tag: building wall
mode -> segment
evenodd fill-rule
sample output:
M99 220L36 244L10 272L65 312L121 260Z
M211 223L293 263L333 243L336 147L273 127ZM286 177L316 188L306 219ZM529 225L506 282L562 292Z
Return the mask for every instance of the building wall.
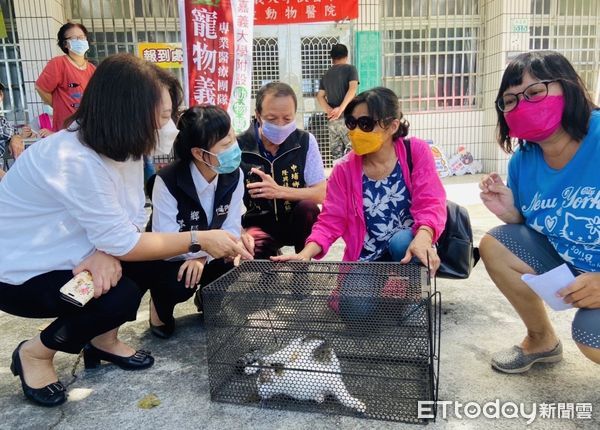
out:
M314 83L322 71L328 67L327 47L338 40L352 48L351 61L361 67L374 66L360 61L362 53L353 50L358 33L368 31L376 32L381 41L380 84L390 86L398 93L403 111L411 123L411 134L435 142L450 157L462 144L483 164L485 171L505 172L507 156L500 151L495 141L496 112L494 106L498 85L507 62L518 53L533 49L557 49L568 57L583 77L595 99L598 100L600 3L596 0L359 0L359 19L351 22L255 28L255 42L261 38L261 50L255 50L255 79L253 91L269 79L276 78L291 83L301 97L299 101L298 124L310 128L321 142L324 155L328 157L328 140L324 127L325 123L314 99ZM28 110L38 115L42 106L32 85L48 59L60 53L55 41L58 28L68 19L84 23L92 34L90 57L95 62L114 52L134 52L139 41L179 41L176 1L138 0L13 0L18 32L24 91ZM364 82L360 90L367 89Z
M16 0L14 4L15 18L18 31L23 78L29 117L29 122L42 112L42 102L35 90L35 82L49 59L62 53L56 44L56 34L65 21L64 8L64 0Z

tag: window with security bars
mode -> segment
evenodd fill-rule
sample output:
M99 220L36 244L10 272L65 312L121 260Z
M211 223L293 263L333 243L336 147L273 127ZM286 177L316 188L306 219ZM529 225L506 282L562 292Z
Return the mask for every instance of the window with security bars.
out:
M72 0L64 5L72 21L84 24L90 33L90 50L87 55L93 62L98 62L109 55L120 52L126 52L135 53L139 42L180 42L179 14L177 0ZM181 79L182 71L174 69L173 72Z
M0 111L10 122L20 125L30 120L25 110L26 101L25 96L22 64L14 8L14 1L0 1L0 6L2 10L7 37L0 39L0 81L5 87L3 92L4 98L4 106L0 105Z
M326 114L323 112L309 112L303 114L303 119L304 129L314 135L318 144L319 149L326 168L331 167L333 162L330 147L330 140L328 126L328 120Z
M178 17L177 0L74 0L70 1L72 17L76 19L97 18L103 18L110 17L116 19L147 17L151 18Z
M422 17L433 16L456 15L474 15L478 14L478 0L386 0L385 4L386 10L386 16L409 17Z
M179 13L177 0L72 0L65 3L65 10L73 22L80 22L85 25L89 32L90 46L88 56L93 62L98 63L107 56L121 52L137 53L137 44L141 42L161 42L174 43L181 42L179 23ZM173 154L154 156L155 167L159 169L173 160ZM168 69L183 82L183 69Z
M385 15L382 20L384 60L383 67L383 77L384 85L394 90L400 98L402 111L424 111L454 109L470 109L479 107L481 97L478 80L480 73L477 69L481 34L481 21L477 0L387 0L383 7Z
M597 85L597 52L598 48L597 17L600 12L600 3L595 0L531 0L531 11L529 48L533 50L538 49L547 49L559 51L568 58L583 80L590 92L595 92Z
M258 91L263 85L271 82L280 80L279 59L279 48L277 38L255 38L253 41L253 63L252 86L252 98L255 98Z
M306 37L301 39L301 53L302 75L302 91L304 97L315 97L319 89L319 82L326 70L330 67L331 63L330 53L332 46L339 42L339 37Z

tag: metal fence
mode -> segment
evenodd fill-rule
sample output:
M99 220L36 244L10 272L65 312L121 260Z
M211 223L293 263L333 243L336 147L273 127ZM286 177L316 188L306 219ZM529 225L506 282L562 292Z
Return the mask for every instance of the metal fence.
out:
M326 166L331 163L326 122L314 97L320 77L329 64L328 49L342 35L352 52L355 31L378 31L382 54L380 83L397 92L403 111L411 123L411 134L432 141L449 157L457 153L460 146L489 169L505 164L505 157L495 149L494 137L493 100L505 62L496 59L492 68L489 59L495 56L507 61L516 54L531 49L554 49L566 54L581 75L594 99L598 100L600 60L598 33L600 26L600 2L593 0L532 0L520 2L495 2L484 0L360 0L359 20L346 23L328 23L330 32L313 25L281 26L255 32L252 95L262 85L273 80L288 82L298 89L299 103L298 121L318 138ZM65 18L84 23L91 34L89 57L96 62L115 52L135 52L138 42L180 42L177 0L66 0L64 4ZM5 99L5 115L18 122L27 122L25 97L13 0L0 0L8 34L0 43L0 80L8 86ZM503 19L525 21L526 34L513 33L505 27L498 28ZM176 70L177 77L183 78L182 70ZM28 15L35 18L36 13L33 9Z

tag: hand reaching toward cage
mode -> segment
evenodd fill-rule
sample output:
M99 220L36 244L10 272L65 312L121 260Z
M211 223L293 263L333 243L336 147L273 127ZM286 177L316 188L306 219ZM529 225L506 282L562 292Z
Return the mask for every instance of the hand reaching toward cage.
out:
M438 256L436 248L432 246L433 233L427 227L419 227L404 256L399 262L403 264L407 264L415 257L425 266L429 268L432 277L434 276L441 263L439 256Z
M244 230L241 234L239 245L243 247L250 255L254 256L255 242L253 236L248 233ZM234 266L238 266L242 259L242 255L237 255L233 260Z
M276 262L295 261L311 261L312 258L322 252L322 248L314 242L310 242L306 244L303 250L298 253L294 254L288 254L277 256L271 257L271 260Z

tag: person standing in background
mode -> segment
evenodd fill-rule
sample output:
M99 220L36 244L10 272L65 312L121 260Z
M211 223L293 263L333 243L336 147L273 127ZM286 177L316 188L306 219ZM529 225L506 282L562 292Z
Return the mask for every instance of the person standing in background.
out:
M348 50L346 46L342 44L335 44L331 49L330 54L333 65L323 76L320 82L319 90L316 97L320 105L327 114L331 153L333 160L339 159L350 150L350 142L347 136L348 131L344 122L343 113L346 107L355 96L359 85L357 69L352 65L348 63Z
M52 133L63 129L66 119L76 111L80 104L81 98L96 67L85 58L85 54L89 50L88 31L82 24L68 22L59 29L57 36L59 48L66 54L51 59L48 63L35 83L35 87L42 100L53 108L53 117L52 130L40 129L40 136L44 137Z

